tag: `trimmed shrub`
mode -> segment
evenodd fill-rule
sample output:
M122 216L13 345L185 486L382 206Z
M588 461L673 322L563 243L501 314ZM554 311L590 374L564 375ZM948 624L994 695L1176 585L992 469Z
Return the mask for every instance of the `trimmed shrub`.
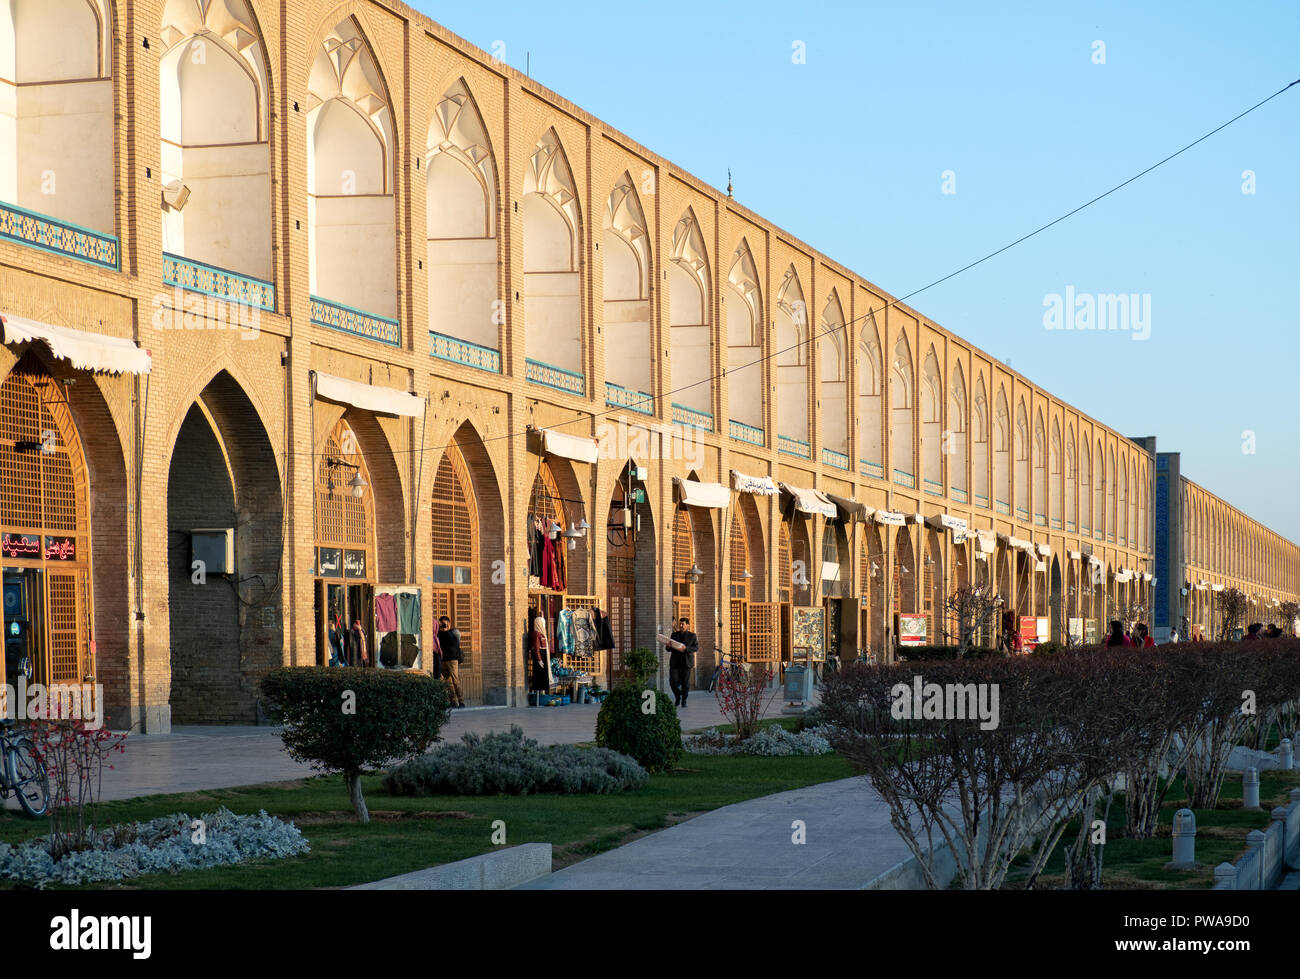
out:
M524 795L538 793L575 794L611 794L644 787L649 779L645 770L630 757L603 748L585 749L572 745L541 746L536 740L526 738L522 729L513 725L509 731L484 734L466 733L460 742L445 745L393 768L384 775L383 786L389 794L411 796L446 795Z
M628 683L617 686L604 701L598 715L596 729L597 745L631 756L649 772L669 771L683 754L680 725L676 708L668 697L659 691ZM644 697L646 693L653 693L653 702ZM653 705L651 710L643 710L643 705Z
M919 646L898 646L898 658L901 662L951 660L964 658L971 659L979 659L1003 656L1005 653L995 648L981 647L973 647L963 658L961 646L956 645L923 645Z
M438 733L449 717L449 701L444 683L424 673L336 667L297 667L274 670L262 680L261 689L270 718L284 724L283 740L289 755L296 760L307 762L320 771L339 771L344 775L358 821L368 824L369 818L360 784L361 773L425 752L438 739Z
M740 740L732 739L715 729L710 729L698 735L685 739L686 750L691 753L710 755L745 755L769 757L800 756L830 754L834 750L827 736L827 729L810 728L793 733L778 725L770 725L749 738Z

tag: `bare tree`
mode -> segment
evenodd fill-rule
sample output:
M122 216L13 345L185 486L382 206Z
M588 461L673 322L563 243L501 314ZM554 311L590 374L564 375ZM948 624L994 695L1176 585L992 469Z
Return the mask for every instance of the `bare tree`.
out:
M1279 617L1285 634L1290 636L1295 634L1295 620L1300 614L1300 602L1287 600L1280 603L1278 610Z
M1233 587L1228 587L1218 594L1216 603L1221 622L1221 629L1218 639L1223 640L1230 639L1233 629L1245 626L1245 620L1249 606L1249 601L1244 593L1240 589Z
M974 645L975 639L991 622L995 621L1004 603L1002 598L988 585L977 585L972 587L964 586L953 591L945 600L943 608L947 620L956 622L958 643L963 652L970 646Z

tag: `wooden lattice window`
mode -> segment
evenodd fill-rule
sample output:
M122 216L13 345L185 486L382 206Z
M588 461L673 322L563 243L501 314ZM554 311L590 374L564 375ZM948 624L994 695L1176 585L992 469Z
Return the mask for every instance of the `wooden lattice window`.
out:
M778 603L747 602L746 607L746 616L747 620L745 656L747 662L754 663L774 664L780 659L781 633L780 608Z
M45 576L28 582L35 592L30 609L44 618L35 653L38 657L37 682L70 682L82 680L91 634L90 558L87 495L87 470L81 444L63 392L35 358L24 357L0 386L0 531L36 540L34 550L5 555L4 564L14 569L45 569ZM71 541L71 556L46 560L49 536Z
M838 523L834 521L826 521L823 530L821 553L822 565L829 564L841 565L841 557L837 537ZM841 566L839 578L833 579L822 578L824 598L845 597L848 593L843 577L844 571ZM818 568L818 575L822 576L822 569Z
M582 671L596 677L604 673L604 651L593 649L589 655L580 655L573 653L565 654L562 658L562 665L567 668ZM576 614L583 611L599 607L600 603L598 596L586 595L570 595L564 596L564 608L571 610Z
M565 522L561 498L553 475L549 467L543 462L540 467L532 485L529 508L531 513L564 526Z
M790 603L792 599L792 575L791 544L788 523L781 522L779 532L778 561L778 590L780 602Z
M460 668L467 669L478 661L472 654L477 649L480 591L478 576L478 549L479 529L477 509L467 468L460 450L452 444L444 454L436 473L432 495L432 579L440 610L437 615L448 615L460 634L462 651L466 655Z
M693 587L694 583L689 573L694 563L694 544L690 517L685 507L679 507L674 515L673 540L673 579L674 623L684 615L694 623Z
M748 546L743 517L738 512L733 514L729 536L730 590L732 599L748 599L748 580L744 574L748 569Z
M355 434L347 422L341 417L327 439L322 455L318 458L316 480L316 537L318 546L327 546L356 549L363 548L367 551L367 571L369 575L374 567L374 548L373 485ZM359 471L368 487L360 498L353 496L348 484Z

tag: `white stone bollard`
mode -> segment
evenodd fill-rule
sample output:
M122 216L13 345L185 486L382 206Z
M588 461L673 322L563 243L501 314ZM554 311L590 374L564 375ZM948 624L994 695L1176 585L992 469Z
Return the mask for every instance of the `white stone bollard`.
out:
M1196 820L1192 810L1183 807L1174 814L1172 834L1173 842L1173 860L1168 866L1175 869L1182 868L1192 868L1196 866L1195 855Z
M1280 742L1278 750L1279 766L1280 770L1292 770L1294 765L1293 750L1293 745L1290 739L1283 738Z
M1256 810L1260 809L1260 802L1259 773L1255 767L1248 767L1243 775L1243 809Z
M1222 883L1227 885L1225 889L1236 890L1237 874L1237 869L1235 865L1229 862L1224 862L1215 867L1214 873L1214 878L1216 887Z
M1264 854L1262 850L1267 835L1261 830L1252 830L1247 835L1246 840L1248 853L1256 853L1255 866L1258 874L1257 878L1248 882L1249 889L1264 890L1267 873L1264 863Z

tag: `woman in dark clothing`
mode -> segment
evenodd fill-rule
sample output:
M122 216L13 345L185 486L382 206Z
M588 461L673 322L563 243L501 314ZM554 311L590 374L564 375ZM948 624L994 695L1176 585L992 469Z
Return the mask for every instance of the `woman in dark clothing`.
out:
M1108 647L1114 647L1133 646L1132 639L1125 635L1122 622L1113 619L1110 624L1110 633L1105 641L1104 645Z

